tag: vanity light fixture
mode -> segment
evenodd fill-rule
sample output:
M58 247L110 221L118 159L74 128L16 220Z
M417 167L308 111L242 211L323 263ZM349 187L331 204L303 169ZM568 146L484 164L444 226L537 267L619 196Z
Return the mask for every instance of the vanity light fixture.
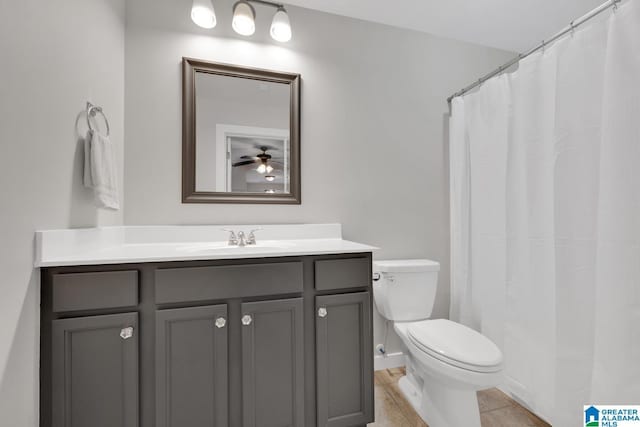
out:
M270 29L270 34L273 39L279 42L286 42L290 40L292 36L292 32L289 17L283 4L262 0L239 0L234 4L233 9L232 27L236 33L245 36L252 36L255 32L255 22L256 14L252 3L275 8L276 12L273 17ZM216 17L211 0L194 0L191 15L192 21L201 27L210 29L215 27L216 23Z
M276 177L273 175L266 175L265 177L266 181L267 181L271 182L275 180Z
M232 27L236 33L246 36L254 35L255 29L255 11L252 5L248 1L242 0L235 3L233 7L233 12Z
M194 0L192 5L191 16L192 21L197 25L203 28L210 29L215 27L217 23L215 12L211 0Z
M286 42L291 39L292 33L289 18L284 7L280 6L276 12L273 18L272 24L270 30L271 37L275 40L281 42Z

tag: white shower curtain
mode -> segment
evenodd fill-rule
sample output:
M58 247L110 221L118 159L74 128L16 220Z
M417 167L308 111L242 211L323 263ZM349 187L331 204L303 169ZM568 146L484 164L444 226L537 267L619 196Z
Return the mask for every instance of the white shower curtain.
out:
M484 83L477 92L453 99L450 138L452 261L451 318L476 328L496 342L505 354L506 381L502 387L556 427L583 426L583 404L640 404L640 0L627 0L615 11L607 12L546 49L523 60L515 73L502 75Z

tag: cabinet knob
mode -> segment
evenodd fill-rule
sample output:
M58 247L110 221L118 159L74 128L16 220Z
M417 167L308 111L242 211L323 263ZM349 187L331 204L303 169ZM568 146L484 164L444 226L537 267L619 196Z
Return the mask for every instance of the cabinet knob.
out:
M131 338L133 335L134 328L132 327L126 327L122 329L121 328L120 334L119 334L121 338L125 340Z
M326 317L328 313L326 308L324 307L320 307L318 310L318 315L320 318L324 318Z
M218 317L215 321L215 325L217 328L221 328L225 327L226 323L226 319L223 317Z
M252 318L250 315L244 315L241 320L242 324L246 326L250 325L251 324L253 319Z

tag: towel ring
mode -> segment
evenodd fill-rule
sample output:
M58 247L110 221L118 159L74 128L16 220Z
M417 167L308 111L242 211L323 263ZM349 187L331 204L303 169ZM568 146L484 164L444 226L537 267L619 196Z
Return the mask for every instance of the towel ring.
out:
M88 126L91 131L95 131L92 126L90 118L96 116L99 112L103 118L106 125L106 136L110 136L110 128L108 120L106 116L103 111L102 107L96 106L87 101L87 108L86 112L87 116L87 122Z

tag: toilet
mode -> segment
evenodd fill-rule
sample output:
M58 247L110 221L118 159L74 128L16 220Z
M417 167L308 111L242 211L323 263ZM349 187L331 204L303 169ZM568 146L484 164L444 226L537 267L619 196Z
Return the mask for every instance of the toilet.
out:
M394 327L407 349L406 375L400 379L399 386L404 395L418 413L430 427L481 427L476 391L497 386L502 380L503 355L499 348L488 338L468 327L446 319L430 319L436 295L439 262L422 259L418 260L399 260L377 261L373 263L374 275L373 290L375 304L380 314L386 319L393 322Z

